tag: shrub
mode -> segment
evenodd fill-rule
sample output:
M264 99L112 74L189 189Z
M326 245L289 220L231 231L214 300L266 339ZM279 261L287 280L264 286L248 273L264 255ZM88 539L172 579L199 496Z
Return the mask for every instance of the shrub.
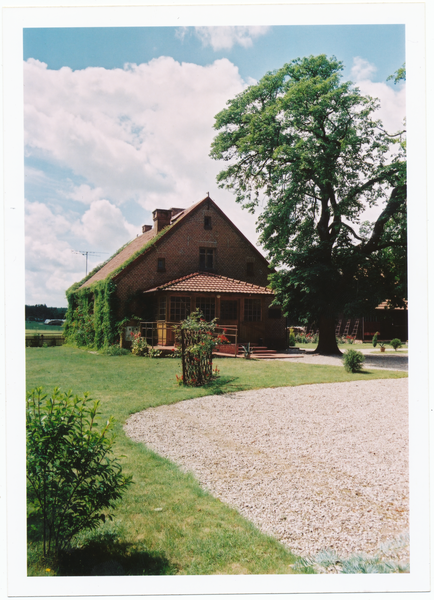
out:
M376 332L373 337L372 340L372 344L374 348L375 348L378 342L378 338L379 332Z
M294 334L294 329L292 328L290 328L289 339L288 341L289 347L294 347L296 343L296 338Z
M350 349L346 351L345 350L343 358L344 366L346 371L353 373L361 371L365 358L361 352L354 350Z
M101 429L97 422L98 401L92 401L85 393L83 397L74 396L71 391L63 393L56 387L51 397L44 394L42 388L36 388L27 395L26 405L28 497L31 516L42 529L44 557L53 550L57 552L66 548L76 534L85 529L94 529L107 518L112 519L111 511L132 481L131 477L124 476L118 460L112 456L114 437L112 432L113 422L111 417Z
M132 340L131 353L137 356L143 356L147 355L148 351L148 345L146 339L142 337L140 332L136 333L132 332L131 334Z
M402 347L402 343L400 339L396 338L395 338L390 341L390 345L394 348L395 352L398 348Z

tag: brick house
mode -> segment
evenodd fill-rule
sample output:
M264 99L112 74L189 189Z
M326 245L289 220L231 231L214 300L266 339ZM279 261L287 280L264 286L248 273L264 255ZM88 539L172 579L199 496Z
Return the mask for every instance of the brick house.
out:
M117 321L133 315L141 318L143 328L146 323L154 323L158 330L158 345L173 345L173 337L167 324L178 323L198 307L208 320L217 317L219 326L227 325L237 332L237 341L242 344L249 342L280 349L286 346L286 321L278 307L270 307L274 297L268 286L269 263L227 217L211 198L207 197L188 208L155 209L153 213L153 225L143 225L141 234L123 248L76 288L77 293L89 291L102 282L109 280L115 285L114 303ZM128 333L123 341L128 343Z

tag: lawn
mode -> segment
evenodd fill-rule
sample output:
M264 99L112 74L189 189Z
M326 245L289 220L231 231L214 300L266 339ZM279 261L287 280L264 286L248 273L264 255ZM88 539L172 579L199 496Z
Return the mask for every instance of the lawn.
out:
M26 321L25 324L25 328L26 332L36 333L40 332L44 333L49 331L52 332L63 332L63 325L53 325L45 324L44 322Z
M103 419L112 414L116 420L116 454L123 455L122 462L126 474L132 474L135 482L123 499L113 521L91 534L83 535L77 541L77 548L67 559L44 563L40 557L40 543L34 540L29 543L28 575L80 575L101 574L102 565L111 564L112 574L191 574L290 573L295 558L289 550L272 538L261 533L238 513L202 490L192 475L184 473L173 464L126 437L122 427L129 415L152 406L174 403L194 397L268 387L289 386L352 380L406 377L406 372L367 370L357 374L349 374L341 367L303 364L298 358L293 361L246 361L242 359L217 359L214 364L220 369L220 378L203 388L188 388L177 385L176 374L181 374L180 359L151 359L132 356L108 356L66 346L26 349L27 390L41 385L47 392L58 386L65 391L69 389L78 394L88 391L92 398L99 400Z

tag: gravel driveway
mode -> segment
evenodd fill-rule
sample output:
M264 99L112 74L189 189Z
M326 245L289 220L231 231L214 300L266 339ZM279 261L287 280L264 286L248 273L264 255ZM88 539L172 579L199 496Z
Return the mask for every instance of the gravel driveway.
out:
M199 398L143 411L130 417L124 428L128 435L178 464L184 470L193 472L201 484L222 501L234 507L263 531L273 535L297 554L311 556L323 549L332 549L343 557L359 552L375 555L381 545L396 538L408 530L408 383L406 379L361 381L266 389ZM396 559L408 561L408 548Z

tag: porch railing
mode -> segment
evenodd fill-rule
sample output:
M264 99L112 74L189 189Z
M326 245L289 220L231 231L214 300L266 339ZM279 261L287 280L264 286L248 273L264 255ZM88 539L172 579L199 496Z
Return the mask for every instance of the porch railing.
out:
M159 346L175 346L175 336L174 327L180 323L164 321L154 321L152 322L140 322L140 332L142 337L146 339L147 343L152 347ZM226 353L237 355L238 349L238 339L237 326L233 325L217 325L215 329L216 334L225 336L229 343L221 343L216 349Z

